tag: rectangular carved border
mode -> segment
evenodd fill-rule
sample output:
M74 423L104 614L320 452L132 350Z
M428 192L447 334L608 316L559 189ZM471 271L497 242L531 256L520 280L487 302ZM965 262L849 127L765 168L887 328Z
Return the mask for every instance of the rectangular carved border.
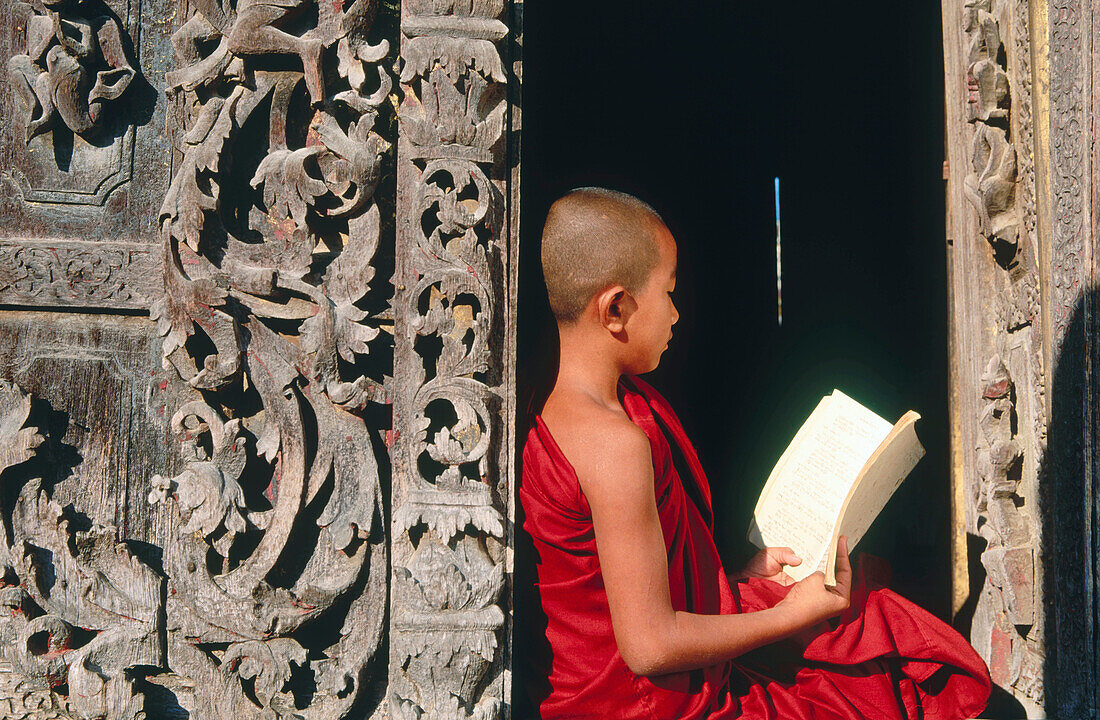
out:
M0 241L0 304L41 307L79 307L145 310L160 290L160 256L156 245L147 243L19 240L15 241Z
M1047 526L1051 532L1045 540L1052 563L1048 585L1058 589L1052 606L1048 642L1052 656L1047 672L1054 691L1047 708L1051 717L1095 717L1097 658L1095 642L1096 552L1096 518L1094 416L1099 398L1092 373L1097 341L1094 306L1095 274L1093 267L1094 145L1092 139L1097 113L1093 92L1095 19L1091 4L1080 0L1053 0L1049 5L1050 41L1050 164L1051 232L1049 249L1050 297L1051 423L1047 482L1050 488Z
M93 119L84 120L89 127L117 123L120 129L107 145L100 146L101 138L90 144L82 139L75 140L77 146L95 150L101 168L92 185L77 188L41 187L17 163L3 169L2 174L10 176L24 201L43 204L103 206L114 190L132 180L134 172L135 126L119 112L132 112L133 108L114 101L124 93L135 73L124 47L140 45L143 9L141 0L122 0L109 10L120 15L106 25L114 31L104 37L114 39L118 44L107 49L100 48L104 36L92 45L97 49L90 56L103 55L110 58L110 72L116 73L116 78L107 82L118 85L107 93ZM31 131L31 108L12 108L14 116L26 127L15 130L16 145L25 137L26 146L7 151L31 164L54 163L52 149L56 141L48 136L41 139L29 137L36 132L48 133L52 124L65 131L61 114L51 111L52 120L46 127ZM30 37L30 22L35 19L48 25L51 15L41 7L33 8L33 3L26 3L20 17L23 36ZM79 15L74 5L53 5L50 10L62 21L75 20L78 24L88 21ZM24 62L38 61L40 70L45 70L45 60L22 55ZM27 103L30 98L18 99L13 92L10 100L16 106ZM86 105L89 99L76 92L74 99ZM8 69L11 74L15 70L11 58ZM83 12L100 10L93 7L82 8ZM117 82L117 75L123 71L123 82ZM17 74L8 79L15 87ZM63 89L58 93L65 95L73 90ZM25 82L30 85L30 77Z
M1047 329L1040 300L1042 255L1037 222L1035 123L1032 107L1035 90L1029 9L1025 0L944 1L943 7L947 128L949 213L947 227L952 329L951 363L955 592L955 619L988 664L994 685L1011 694L1029 715L1040 713L1045 701L1045 627L1043 615L1043 557L1040 551L1042 498L1041 477L1048 423L1044 377L1043 336Z
M393 412L392 563L389 704L395 718L463 718L507 715L510 691L511 552L513 511L515 292L517 251L518 147L511 144L519 79L511 63L518 60L504 0L477 0L463 4L442 0L408 0L402 4L397 209L398 219L393 301L395 329Z

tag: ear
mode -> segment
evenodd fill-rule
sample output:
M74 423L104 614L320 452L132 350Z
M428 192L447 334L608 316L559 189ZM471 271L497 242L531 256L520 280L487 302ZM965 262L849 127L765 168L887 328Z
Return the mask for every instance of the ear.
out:
M638 303L630 292L620 285L607 288L596 297L596 308L600 322L611 334L616 336L625 331L625 327L630 317L638 308Z

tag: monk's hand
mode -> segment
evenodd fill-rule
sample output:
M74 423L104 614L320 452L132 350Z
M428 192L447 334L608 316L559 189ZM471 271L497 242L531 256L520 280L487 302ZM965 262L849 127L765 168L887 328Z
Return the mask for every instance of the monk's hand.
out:
M742 578L760 578L772 581L787 586L796 582L783 571L786 566L795 566L801 564L802 560L788 547L770 547L761 550L754 555L740 572L738 576Z
M843 612L850 606L850 598L852 579L852 570L848 555L847 538L842 535L838 542L835 571L836 585L832 587L825 585L823 572L816 572L793 585L786 597L777 604L776 609L781 608L790 614L795 630L807 628Z
M836 585L832 590L844 597L846 609L850 600L853 573L849 555L847 536L840 536L837 544L835 572Z

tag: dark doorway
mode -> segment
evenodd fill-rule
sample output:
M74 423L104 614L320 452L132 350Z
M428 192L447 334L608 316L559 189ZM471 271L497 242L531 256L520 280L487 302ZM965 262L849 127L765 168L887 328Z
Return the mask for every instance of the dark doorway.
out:
M837 387L892 421L912 407L925 418L917 428L928 452L859 548L891 560L897 589L944 618L950 610L946 285L943 182L943 67L938 3L897 3L887 20L880 4L698 3L678 8L666 3L553 1L526 3L523 108L523 252L520 291L520 380L536 372L541 336L550 322L538 270L538 235L550 201L572 187L595 184L633 192L657 207L679 241L678 334L650 381L669 397L696 442L714 488L719 546L732 566L752 552L743 538L755 499L777 457L821 397ZM783 326L777 326L772 178L781 177L783 213Z

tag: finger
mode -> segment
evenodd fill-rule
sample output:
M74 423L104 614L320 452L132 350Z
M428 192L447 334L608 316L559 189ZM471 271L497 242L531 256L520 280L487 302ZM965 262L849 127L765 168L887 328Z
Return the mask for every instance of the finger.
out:
M851 567L848 549L847 536L842 536L838 539L836 559L836 569L838 573L842 571L851 574Z
M769 554L782 565L796 566L801 564L802 560L790 547L775 547L769 549Z
M852 580L852 569L848 552L847 537L841 536L838 542L835 573L838 592L840 592L846 597L850 596L850 591Z
M760 550L749 559L744 568L744 572L757 575L767 574L768 567L770 564L770 559L766 550Z
M846 559L849 554L848 543L848 539L846 535L841 535L838 539L838 555L843 555Z

